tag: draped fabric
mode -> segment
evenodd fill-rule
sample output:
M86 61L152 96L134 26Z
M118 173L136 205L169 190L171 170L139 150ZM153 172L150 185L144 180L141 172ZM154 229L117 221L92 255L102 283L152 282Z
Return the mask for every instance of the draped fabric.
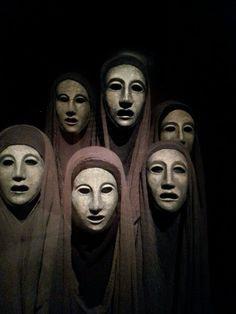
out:
M96 128L94 112L95 100L92 89L90 85L86 79L82 77L79 73L70 72L61 75L55 80L51 89L51 93L50 100L47 110L45 127L45 131L52 143L55 152L57 167L59 175L59 181L61 191L62 189L64 177L64 174L67 162L73 153L77 151L78 149L95 144L95 138ZM56 90L59 83L68 79L75 81L81 84L85 88L88 93L91 113L90 119L86 128L76 135L70 134L66 134L61 131L56 113L55 105L56 99Z
M152 113L151 130L150 140L152 144L153 143L160 140L160 133L161 123L163 120L170 112L178 109L183 110L190 114L194 121L195 136L192 149L191 156L195 169L198 183L198 187L200 194L200 201L202 206L206 208L207 206L205 179L204 166L203 159L201 151L201 146L200 144L197 123L194 113L191 107L181 102L174 100L168 100L161 103L158 103Z
M60 307L58 302L62 301L61 287L62 281L62 215L60 206L59 193L55 161L52 147L49 140L43 132L33 126L27 125L17 125L4 129L0 134L0 153L10 145L27 145L32 147L39 152L44 161L44 173L39 196L34 203L33 207L25 219L19 220L8 208L2 198L0 198L0 270L0 303L1 313L6 314L61 313L53 307L56 303Z
M135 52L125 51L119 53L108 60L104 64L101 71L101 83L102 87L101 102L101 109L102 137L101 143L106 147L117 153L123 163L129 187L132 187L130 196L131 196L133 212L133 218L135 222L138 219L139 215L137 200L138 190L138 182L140 169L147 151L149 143L148 140L150 135L151 111L149 65L148 60L143 56ZM105 76L109 69L120 64L126 64L135 66L143 73L146 80L146 96L144 106L139 118L135 125L130 129L114 126L110 120L107 113L107 107L104 95L105 95Z
M139 188L140 192L139 200L141 217L138 222L137 251L137 260L139 287L139 294L144 303L144 308L143 313L176 314L203 314L211 313L211 306L209 282L208 244L206 214L200 203L197 181L192 161L188 153L182 144L170 141L161 141L152 145L146 157L146 161L155 152L162 149L175 149L182 153L185 157L188 165L189 183L187 200L178 213L166 213L162 211L154 201L149 192L146 177L146 162L144 163L140 178Z
M92 146L80 150L71 157L66 170L65 182L63 194L63 204L66 226L66 237L67 266L65 269L65 282L67 282L67 293L74 298L71 303L72 311L78 313L137 313L137 308L135 246L131 208L129 204L128 190L121 161L115 153L106 148L97 146ZM102 235L93 235L83 237L82 233L74 233L71 226L71 214L72 210L71 195L73 179L81 170L92 167L100 167L110 172L116 178L119 194L119 199L117 207L117 216L110 230ZM75 262L78 262L77 267L81 266L88 270L90 265L92 265L91 272L88 272L88 278L80 279L89 282L93 277L98 279L94 284L104 290L104 294L100 303L94 306L89 306L81 294L80 285L82 290L83 283L76 278L75 273L78 275L80 270L76 269ZM107 281L104 289L104 280L99 281L99 274L95 274L100 270L96 268L96 264L101 266L101 272L107 276ZM80 256L79 258L74 255L74 270L72 270L72 247ZM106 260L105 264L109 269L109 275L100 261ZM90 246L90 252L85 250ZM71 235L73 235L72 242L71 248ZM82 265L81 259L83 258L84 264ZM110 244L113 249L108 249Z

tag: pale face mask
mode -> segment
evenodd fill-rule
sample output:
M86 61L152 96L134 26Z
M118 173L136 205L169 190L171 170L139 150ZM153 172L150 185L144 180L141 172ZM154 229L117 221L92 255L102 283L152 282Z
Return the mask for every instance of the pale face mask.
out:
M150 156L147 162L147 181L154 199L161 209L170 212L176 212L179 210L186 200L188 187L188 168L186 160L183 154L176 150L172 149L161 149Z
M117 183L113 175L109 172L101 168L89 168L81 171L75 178L73 183L72 198L73 209L72 216L73 222L77 227L92 233L98 233L108 229L112 222L115 215L118 199Z
M145 102L146 94L146 85L145 78L142 72L136 67L132 65L123 64L125 65L119 65L114 67L109 70L106 76L106 86L105 95L109 114L112 120L117 126L124 127L130 127L134 125L139 117Z
M29 146L25 145L10 145L0 153L0 192L1 196L5 201L8 204L12 206L23 206L28 204L33 201L40 191L44 169L44 162L38 152L33 148Z
M89 120L90 114L90 105L89 101L88 94L85 88L79 83L70 79L66 79L68 80L63 81L58 84L56 94L57 92L56 101L56 111L60 127L64 131L68 133L75 134L79 134L87 125Z
M194 123L193 119L189 113L183 110L178 109L172 111L166 115L166 116L161 123L160 141L161 140L170 140L179 141L184 144L184 145L188 150L191 153L195 135L194 124Z

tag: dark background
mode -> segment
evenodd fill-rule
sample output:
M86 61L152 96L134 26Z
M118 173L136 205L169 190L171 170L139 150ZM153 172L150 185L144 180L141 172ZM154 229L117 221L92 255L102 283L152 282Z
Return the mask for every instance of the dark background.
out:
M95 91L99 94L99 72L101 65L112 53L121 48L138 49L149 57L153 65L152 79L155 92L160 98L174 98L184 101L192 106L197 116L207 181L209 241L213 299L217 313L235 313L236 297L235 256L236 209L235 202L236 184L234 151L235 147L235 108L236 24L236 3L232 1L167 1L161 4L153 2L110 2L106 5L89 1L65 2L63 5L52 1L43 6L39 1L18 2L10 1L0 5L0 84L1 106L0 129L16 123L28 123L43 128L50 87L56 76L65 71L79 71L93 83Z

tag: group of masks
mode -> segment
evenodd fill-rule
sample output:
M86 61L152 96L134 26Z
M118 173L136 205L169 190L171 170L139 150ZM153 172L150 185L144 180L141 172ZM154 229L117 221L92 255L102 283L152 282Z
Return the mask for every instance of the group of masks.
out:
M117 183L113 175L105 169L94 167L83 170L74 178L72 194L72 201L75 211L75 220L80 227L89 231L102 231L109 227L109 223L113 216L118 202L118 196ZM44 168L44 163L42 158L36 150L29 146L25 145L11 145L0 153L0 180L1 196L8 205L20 208L31 203L38 195L40 190ZM186 198L188 186L188 167L184 157L179 151L168 149L163 149L150 156L147 162L147 181L154 198L158 205L165 210L171 212L175 212L179 210L183 204Z
M163 104L152 105L152 114L150 118L150 125L144 126L149 129L148 148L145 152L139 172L139 179L145 172L145 181L150 199L155 203L160 211L170 214L180 211L188 198L189 192L189 162L188 157L193 155L196 135L193 117L188 107L176 101L168 101ZM72 223L72 228L91 234L101 234L110 229L117 216L117 209L120 205L122 190L121 182L116 169L103 159L105 155L116 154L109 148L101 148L101 141L97 135L102 130L96 130L93 143L90 147L77 149L67 158L62 177L58 177L61 185L60 196L62 206L71 206L69 217ZM0 195L7 208L17 219L24 221L31 213L40 197L45 168L45 158L39 150L22 140L23 145L18 141L3 146L0 152ZM140 68L133 64L126 64L113 65L105 72L102 90L102 105L105 111L106 119L123 135L128 134L129 130L139 125L145 111L147 92L150 87L147 77ZM94 107L92 93L83 81L73 79L73 75L58 80L54 87L52 99L53 105L52 110L57 122L62 137L70 144L70 138L76 139L87 132L88 126L92 118L96 120L98 116ZM61 154L51 136L56 162ZM15 137L20 133L21 126L9 127ZM0 138L3 143L7 129L0 133ZM135 217L134 210L132 210L131 219L135 223ZM86 160L85 165L80 158L81 154ZM161 148L154 143L163 142ZM167 145L176 141L176 145ZM132 199L128 201L132 208ZM95 154L94 162L90 162ZM98 129L98 125L95 120L95 125ZM21 215L20 211L26 213ZM163 106L163 111L159 110Z
M112 217L116 207L118 199L117 184L113 175L105 169L99 168L93 168L82 171L75 179L72 194L72 201L78 217L77 222L84 228L94 230L102 230ZM42 158L34 148L26 145L11 145L0 153L1 162L0 167L0 179L1 197L12 206L19 206L28 204L39 194L44 166ZM144 76L139 69L131 65L121 65L113 68L107 73L105 94L108 113L112 122L121 128L131 127L138 121L145 103L145 94L146 84ZM147 161L147 181L155 200L165 211L177 211L186 199L188 180L188 171L184 156L177 151L164 149L153 154ZM91 109L88 92L81 83L68 79L58 84L55 108L62 132L78 135L87 125L90 117ZM171 140L182 142L191 153L194 140L194 121L190 114L182 109L175 109L166 115L160 124L160 141ZM103 217L107 217L104 222L99 220L89 223L84 217L89 210L96 214L103 208Z

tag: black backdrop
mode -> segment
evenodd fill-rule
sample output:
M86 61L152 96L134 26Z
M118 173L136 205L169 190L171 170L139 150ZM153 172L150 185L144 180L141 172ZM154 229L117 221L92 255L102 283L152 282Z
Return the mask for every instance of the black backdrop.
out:
M236 210L234 194L236 186L234 149L235 141L234 137L235 131L234 106L236 102L235 91L236 37L236 4L232 1L194 1L169 1L161 4L153 2L133 3L127 1L109 2L106 7L100 3L87 1L65 2L63 5L52 1L44 5L37 1L27 1L20 3L12 1L1 4L0 21L0 84L1 106L0 129L16 123L28 123L43 128L50 87L55 77L62 72L72 70L78 71L85 75L94 85L95 90L99 93L99 72L101 64L117 49L124 48L138 49L148 55L153 64L154 69L152 75L156 93L162 98L174 98L184 101L192 106L197 115L207 180L209 239L213 298L217 313L235 313L236 286L235 275L236 261L234 255L235 248Z

